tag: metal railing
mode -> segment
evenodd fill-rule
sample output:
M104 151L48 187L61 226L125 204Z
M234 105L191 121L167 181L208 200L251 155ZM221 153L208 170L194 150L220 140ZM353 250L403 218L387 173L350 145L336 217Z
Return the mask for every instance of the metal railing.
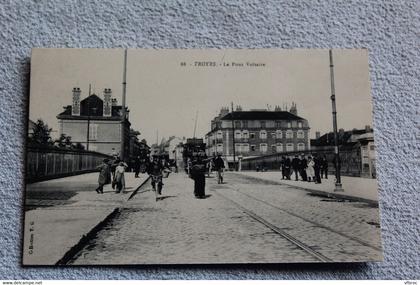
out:
M242 159L241 164L241 170L256 170L257 166L261 170L280 170L281 164L282 156L288 156L303 155L307 156L315 153L320 156L326 156L328 163L328 172L332 173L335 171L334 162L334 147L330 147L320 150L311 150L287 152L278 153L256 157ZM342 175L359 177L363 175L360 147L340 147L340 159L341 163L340 172Z
M111 158L107 155L90 151L57 148L53 147L36 147L28 146L27 150L26 173L25 177L27 182L33 182L68 176L95 171L97 166L106 158Z

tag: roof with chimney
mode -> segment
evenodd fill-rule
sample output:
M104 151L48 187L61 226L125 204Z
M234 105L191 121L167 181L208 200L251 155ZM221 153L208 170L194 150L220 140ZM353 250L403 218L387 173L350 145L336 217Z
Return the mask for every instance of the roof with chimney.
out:
M122 106L112 106L111 112L111 116L107 117L103 116L103 111L104 105L103 100L96 95L97 94L93 94L88 97L84 99L80 103L80 115L72 115L72 105L64 106L64 111L57 115L57 119L71 119L80 120L85 119L89 117L96 120L121 120L121 112ZM127 112L128 110L127 106L126 108Z
M359 141L357 140L364 138L366 134L373 133L373 130L369 128L371 127L367 127L364 129L355 129L347 131L342 130L341 128L338 132L338 144L341 145L348 145L355 144ZM311 139L310 141L310 145L313 146L334 146L334 132L330 132L323 135L316 139Z
M303 118L293 114L287 111L272 111L256 110L252 110L250 111L237 111L231 112L225 115L220 119L223 120L233 120L231 119L238 120L304 120ZM232 116L233 113L233 118Z

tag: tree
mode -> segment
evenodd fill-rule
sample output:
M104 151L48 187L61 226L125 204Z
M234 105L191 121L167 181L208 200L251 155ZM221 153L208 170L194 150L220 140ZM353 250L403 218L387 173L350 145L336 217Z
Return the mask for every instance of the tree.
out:
M86 148L79 142L73 145L74 149L80 150L84 150Z
M56 140L55 141L56 146L60 147L61 148L72 148L73 146L70 136L66 136L65 134L61 134L59 138Z
M41 119L38 119L36 123L34 125L32 129L33 133L29 136L29 142L32 143L43 145L53 145L53 142L50 135L52 128L49 128L47 124Z

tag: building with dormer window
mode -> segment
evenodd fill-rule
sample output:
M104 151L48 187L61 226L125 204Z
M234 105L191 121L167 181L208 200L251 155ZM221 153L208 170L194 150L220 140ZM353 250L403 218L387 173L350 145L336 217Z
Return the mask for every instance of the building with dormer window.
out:
M243 111L242 109L230 112L228 108L222 108L218 116L211 121L211 130L205 135L206 149L207 155L210 156L217 154L222 154L229 162L233 162L233 144L235 141L235 153L236 157L249 157L294 151L303 151L309 149L309 125L307 120L297 115L297 108L294 103L289 111L283 111L277 106L274 111L265 110L257 110Z
M111 155L118 155L120 152L122 133L121 135L122 123L122 106L117 104L117 100L112 97L112 90L108 88L103 90L103 100L95 93L81 100L82 91L76 87L72 89L72 105L64 106L64 111L57 116L59 123L59 133L71 137L73 143L80 143L84 146L86 150L94 151ZM129 154L130 128L130 123L128 117L129 110L126 107L126 117L124 121L125 135L124 144L125 154Z

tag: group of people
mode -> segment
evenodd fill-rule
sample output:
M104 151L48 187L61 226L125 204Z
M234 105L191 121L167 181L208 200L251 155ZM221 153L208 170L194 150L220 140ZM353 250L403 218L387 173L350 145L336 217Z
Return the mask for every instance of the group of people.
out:
M205 155L198 156L191 160L191 165L189 168L189 177L194 180L194 196L199 199L202 199L206 197L205 192L205 178L206 172L209 176L213 170L217 171L217 175L218 183L221 184L223 183L223 172L225 168L225 163L223 159L220 154L211 158L206 158Z
M282 179L291 180L291 176L294 174L296 182L301 176L302 181L314 182L318 184L321 183L321 178L328 179L328 161L325 155L321 157L316 154L310 155L306 157L302 154L300 157L296 154L293 158L291 157L283 156L281 160L281 165Z
M115 192L118 193L124 192L125 184L125 179L124 175L125 171L128 166L126 163L115 156L113 159L104 159L102 163L97 168L99 171L98 183L99 185L96 189L97 194L104 194L103 189L105 185L111 183L114 190L115 188Z

